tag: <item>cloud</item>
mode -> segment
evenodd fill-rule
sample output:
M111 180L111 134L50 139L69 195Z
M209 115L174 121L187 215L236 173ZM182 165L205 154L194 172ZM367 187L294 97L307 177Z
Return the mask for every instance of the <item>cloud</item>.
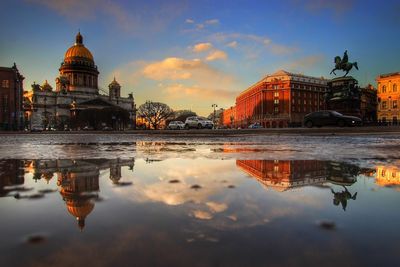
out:
M161 3L156 10L149 3L146 5L141 4L139 7L140 2L135 2L130 4L130 9L115 1L105 0L65 0L61 1L53 0L25 0L29 3L40 5L52 10L64 17L73 21L80 20L91 20L100 17L104 20L104 17L109 17L116 21L117 25L126 32L132 33L156 31L156 32L166 27L167 23L176 18L177 14L181 13L185 5ZM146 13L146 17L142 15Z
M306 0L302 1L299 1L299 4L304 6L308 11L314 12L318 12L325 9L333 11L336 15L339 15L344 13L352 9L355 3L355 0L337 0L333 1L329 0Z
M230 78L225 75L219 71L213 68L199 59L186 59L173 57L169 57L161 61L155 62L148 64L143 68L142 73L145 77L150 79L159 81L164 80L186 80L192 78L200 80L204 78L205 79L217 79L220 81Z
M286 70L292 71L307 70L311 69L324 60L324 56L322 55L312 55L310 56L304 57L296 60L292 62L284 64L282 67L284 69L288 69Z
M224 33L220 32L222 33L217 33L210 36L209 38L214 41L220 43L227 43L228 41L228 46L233 47L237 47L237 40L241 40L241 45L244 52L248 52L253 55L257 49L255 46L257 46L265 50L274 55L284 55L291 54L297 51L298 49L297 47L284 45L273 41L268 37L251 34L233 33Z
M238 42L237 41L233 41L229 43L225 46L227 46L232 48L236 48L238 44Z
M188 106L192 108L201 115L208 115L201 112L208 112L209 101L216 101L223 106L231 105L239 91L244 86L236 78L236 76L227 73L210 64L211 61L207 61L204 59L192 59L177 57L169 57L156 61L151 62L139 61L135 61L123 65L111 72L118 77L124 77L121 81L125 88L135 87L135 97L138 103L150 99L167 103L173 108L185 108ZM215 58L223 58L224 56L218 55L210 55Z
M170 99L184 99L190 97L197 99L205 100L226 99L233 99L240 92L236 91L232 91L223 89L211 88L201 87L197 85L187 85L178 83L174 84L166 85L163 89L164 94Z
M212 19L206 20L202 22L199 22L195 24L195 21L191 19L186 19L185 24L194 25L189 27L191 27L191 28L183 30L183 32L199 32L204 31L209 27L211 27L219 24L221 22L217 19Z
M217 19L209 19L211 20L207 20L206 19L205 24L212 25L219 24L219 20Z
M220 50L216 50L218 49L211 51L207 57L206 56L206 61L213 61L222 59L223 60L227 59L228 56L227 55L224 51Z
M200 43L196 44L193 48L193 52L197 53L206 51L212 48L213 47L211 43Z

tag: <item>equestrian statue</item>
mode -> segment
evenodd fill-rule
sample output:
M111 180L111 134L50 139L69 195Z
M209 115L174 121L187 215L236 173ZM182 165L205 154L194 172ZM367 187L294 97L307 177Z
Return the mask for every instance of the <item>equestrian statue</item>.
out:
M352 62L354 63L348 62L348 58L347 49L344 53L343 58L339 57L341 56L336 56L334 59L335 64L335 68L329 73L336 75L335 70L341 70L346 72L344 76L342 77L346 77L346 76L353 67L354 66L358 71L358 67L357 62Z

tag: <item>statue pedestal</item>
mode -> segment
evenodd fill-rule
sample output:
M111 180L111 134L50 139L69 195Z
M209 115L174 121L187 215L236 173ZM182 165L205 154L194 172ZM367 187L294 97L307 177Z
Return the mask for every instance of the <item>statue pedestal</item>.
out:
M361 117L361 91L358 85L358 81L349 75L348 77L343 77L335 78L328 82L328 90L326 96L326 102L328 110L334 110L346 115Z

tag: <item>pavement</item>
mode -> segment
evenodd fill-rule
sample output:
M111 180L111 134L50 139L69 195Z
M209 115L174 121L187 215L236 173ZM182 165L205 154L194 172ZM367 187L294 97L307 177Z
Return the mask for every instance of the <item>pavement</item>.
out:
M310 128L273 128L251 129L202 129L180 130L136 130L114 131L57 131L35 132L14 132L6 131L0 132L0 135L31 134L79 134L102 134L106 135L115 134L149 135L176 136L205 136L209 137L216 136L230 136L253 135L279 135L283 134L296 135L376 135L400 133L400 126L371 126L369 127L332 127Z

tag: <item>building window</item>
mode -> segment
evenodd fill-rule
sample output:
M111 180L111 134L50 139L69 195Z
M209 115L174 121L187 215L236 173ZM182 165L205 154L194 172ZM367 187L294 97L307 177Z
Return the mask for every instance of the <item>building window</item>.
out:
M384 86L386 85L382 86L382 93L386 93L386 86Z
M393 84L393 92L397 92L397 84Z
M274 104L279 104L279 99L274 99Z
M275 107L274 110L275 113L278 113L279 112L279 108L277 107Z
M384 101L382 103L382 109L387 109L387 103L388 102Z
M8 95L3 95L3 112L6 113L8 112Z
M3 80L2 83L2 87L5 88L9 88L9 80Z
M279 97L279 92L277 91L278 92L274 92L274 97Z
M393 108L393 109L397 109L398 107L398 105L397 100L393 100L392 104Z

